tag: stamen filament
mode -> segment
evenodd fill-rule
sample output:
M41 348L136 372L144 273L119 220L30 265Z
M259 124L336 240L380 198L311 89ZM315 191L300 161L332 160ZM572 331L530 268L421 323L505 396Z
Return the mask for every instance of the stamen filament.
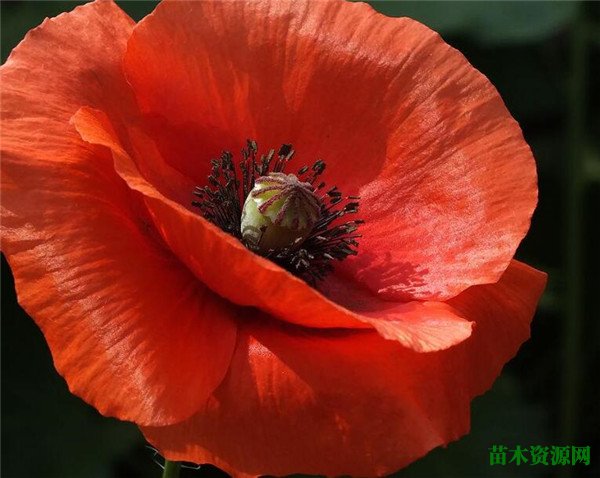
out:
M309 234L292 242L289 246L265 251L263 255L312 284L322 279L333 269L332 262L336 260L340 261L358 253L358 239L362 235L354 233L364 221L354 220L331 226L334 222L347 214L358 213L358 196L344 196L337 186L331 187L317 197L314 192L324 190L326 183L322 181L314 186L317 179L326 169L325 161L318 160L310 167L305 165L298 170L295 176L298 181L312 188L312 192L298 188L291 190L285 171L287 165L296 153L290 144L283 144L277 153L272 149L258 158L258 149L255 141L249 140L242 152L242 158L236 166L231 153L224 151L219 159L211 160L211 172L208 177L208 186L194 188L192 194L198 199L192 201L192 205L199 208L202 215L228 233L236 237L253 250L262 250L265 230L261 229L257 243L247 244L242 236L240 227L243 206L249 196L260 202L256 209L264 215L274 206L279 208L274 216L270 214L273 224L281 226L284 220L293 228L300 228L300 217L318 217ZM296 215L289 218L288 211L297 211Z

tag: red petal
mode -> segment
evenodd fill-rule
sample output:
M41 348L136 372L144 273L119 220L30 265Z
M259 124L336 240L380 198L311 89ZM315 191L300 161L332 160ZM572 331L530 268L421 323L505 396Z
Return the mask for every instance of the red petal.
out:
M225 375L235 345L236 327L230 318L238 311L198 283L194 276L167 251L159 238L152 235L148 217L136 196L122 183L107 155L84 143L68 121L82 103L107 108L115 117L129 115L130 99L120 63L133 23L112 1L89 4L51 20L29 33L1 70L2 80L2 247L14 274L19 302L42 329L59 372L65 377L71 391L96 407L101 413L147 425L163 425L180 421L197 411Z
M159 232L176 255L205 283L219 294L241 305L262 307L273 312L284 313L290 321L317 327L361 326L360 322L351 317L345 317L341 309L303 282L271 262L249 251L238 241L204 219L197 212L191 212L180 204L165 196L143 176L137 166L142 160L134 161L124 149L107 116L101 111L82 108L73 116L72 121L83 138L90 143L105 146L112 150L117 172L132 190L142 194ZM140 143L145 143L144 151L150 155L159 153L152 146L152 140L146 136ZM147 156L142 161L159 165L161 158ZM132 131L131 136L142 133ZM320 317L319 311L334 313L325 313Z
M234 475L286 475L292 473L365 476L384 475L407 465L434 448L457 439L469 430L469 406L471 399L489 388L506 361L512 357L529 334L529 324L545 282L545 275L515 261L497 284L473 287L454 299L453 304L478 323L471 339L448 350L431 354L416 353L368 332L316 332L275 325L264 318L246 322L239 335L238 344L229 374L205 409L189 420L169 427L143 428L144 435L169 459L213 463Z
M403 302L385 301L367 289L356 285L356 281L345 279L340 275L336 275L329 278L323 286L324 293L332 300L358 316L363 321L371 325L386 339L399 341L403 345L418 352L428 352L445 349L461 342L469 337L472 331L472 322L465 320L460 312L443 302L421 302L417 301Z
M124 150L107 117L102 112L83 108L73 117L73 121L85 141L112 148L117 171L132 189L143 194L159 232L175 253L199 278L220 295L241 305L259 307L286 321L311 327L328 328L336 327L359 328L374 327L386 338L399 341L406 346L419 351L431 351L446 348L468 338L472 326L449 307L438 303L395 303L383 301L373 294L349 281L328 281L328 292L338 304L329 300L303 282L277 266L245 249L237 240L219 230L199 216L164 196L142 176L135 163ZM145 144L144 152L137 162L154 165L162 162L150 139L146 137L138 142ZM171 174L170 168L163 163L164 174ZM131 132L130 137L142 133Z
M124 67L143 110L165 129L162 135L157 125L156 136L162 152L171 164L200 183L205 181L209 158L223 149L237 150L250 137L267 149L288 141L294 144L301 158L296 165L323 157L329 166L324 178L347 193L361 193L362 217L367 220L358 256L342 264L344 269L386 300L444 300L472 285L495 282L506 268L527 229L537 198L535 165L530 150L494 87L455 50L446 45L437 34L411 19L386 18L365 5L346 2L274 1L243 2L166 2L158 6L154 13L137 25L128 46ZM181 144L175 153L164 138L174 135ZM205 143L189 141L194 134Z

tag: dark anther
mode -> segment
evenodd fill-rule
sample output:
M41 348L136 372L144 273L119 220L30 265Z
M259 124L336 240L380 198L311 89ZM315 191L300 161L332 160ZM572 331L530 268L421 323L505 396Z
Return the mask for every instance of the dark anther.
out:
M290 144L283 144L280 148L279 152L278 153L279 156L287 156L292 150L292 145Z
M259 157L256 141L248 140L246 146L241 152L241 158L238 162L234 161L232 154L226 151L217 159L211 159L211 172L208 177L208 185L194 188L193 195L197 198L191 204L198 208L203 216L226 232L244 242L240 231L242 210L246 199L253 189L258 179L271 173L285 173L285 168L294 155L293 145L283 144L275 155L275 149ZM358 240L361 236L355 233L364 220L342 221L342 215L358 213L358 196L344 196L335 185L319 195L319 218L308 236L289 247L277 250L271 248L264 256L312 284L322 279L333 269L332 262L344 260L349 256L357 254ZM322 160L317 160L311 167L303 166L296 174L298 180L310 184L315 194L325 188L325 182L319 182L318 186L314 186L316 179L325 171L326 163ZM262 233L267 229L261 229Z

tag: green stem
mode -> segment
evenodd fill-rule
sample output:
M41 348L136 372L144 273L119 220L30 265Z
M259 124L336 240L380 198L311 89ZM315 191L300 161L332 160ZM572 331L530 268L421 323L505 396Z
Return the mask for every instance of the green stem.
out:
M162 478L178 478L180 474L181 464L178 462L173 461L165 460L164 469L162 476Z
M568 149L566 183L567 203L565 208L566 242L566 270L565 311L562 386L561 440L565 445L574 444L573 440L577 439L579 400L581 392L582 375L580 355L582 346L583 316L582 302L583 298L583 206L584 183L583 156L585 136L586 73L586 24L581 11L573 23L571 42L571 74L569 83L568 140Z

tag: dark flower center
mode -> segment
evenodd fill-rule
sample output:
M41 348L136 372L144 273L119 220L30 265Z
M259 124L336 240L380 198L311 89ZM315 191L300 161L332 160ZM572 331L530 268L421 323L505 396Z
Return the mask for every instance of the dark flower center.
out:
M333 270L333 260L341 261L352 255L356 255L359 236L356 232L362 220L344 220L346 215L357 213L359 196L343 196L336 186L326 188L325 182L316 182L326 168L325 161L317 160L311 167L303 166L294 174L286 174L285 170L294 155L291 145L283 144L277 154L272 150L258 157L257 143L249 140L242 152L242 156L236 165L231 153L224 151L220 158L211 160L212 169L206 186L196 187L193 193L199 199L192 202L205 218L241 241L247 248L269 259L313 285Z

